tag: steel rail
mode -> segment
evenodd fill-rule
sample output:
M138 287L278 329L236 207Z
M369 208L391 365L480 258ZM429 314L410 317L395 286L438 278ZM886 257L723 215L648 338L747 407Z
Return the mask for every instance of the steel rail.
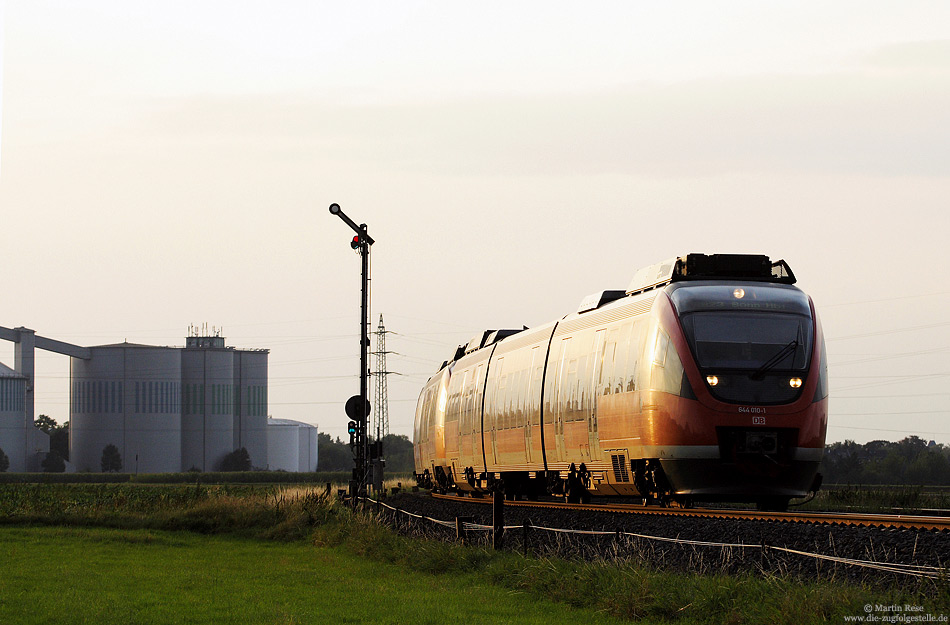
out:
M950 517L942 517L911 515L888 515L857 513L805 512L771 512L747 510L714 509L704 508L668 508L630 504L576 504L551 501L515 501L505 499L505 506L619 513L676 516L695 518L733 519L775 521L828 525L859 526L943 531L950 530ZM492 498L472 498L432 493L434 498L466 503L492 504Z

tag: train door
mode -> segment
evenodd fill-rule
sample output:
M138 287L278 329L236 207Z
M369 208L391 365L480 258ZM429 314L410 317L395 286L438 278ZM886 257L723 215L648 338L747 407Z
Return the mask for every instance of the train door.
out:
M430 437L428 429L429 425L429 408L431 400L432 387L428 386L418 401L415 423L416 432L414 449L415 465L418 472L420 473L426 469L430 468L431 453L429 449L430 441Z
M595 334L593 360L591 371L589 401L587 407L588 412L587 417L590 457L591 461L598 461L602 459L602 453L599 440L598 421L598 410L597 406L600 395L601 380L603 369L606 343L605 339L606 329L600 329Z
M448 389L451 378L451 368L446 368L444 372L439 386L437 402L435 408L434 422L432 430L435 434L434 447L434 456L436 460L435 464L438 466L445 466L445 421L448 399Z
M576 372L576 360L570 361L570 349L572 337L562 338L554 398L554 406L555 462L564 462L566 458L564 435L564 424L570 407L569 388L570 383L569 374L572 362Z
M540 348L536 345L531 351L530 363L526 377L527 391L524 403L525 427L524 433L525 437L526 460L529 465L535 462L540 462L541 458L539 453L534 449L535 439L540 434L534 430L539 429L538 417L539 411L535 409L535 402L540 400L541 369L540 358Z
M493 375L495 382L492 388L492 392L486 406L485 417L491 424L486 427L490 427L488 444L490 445L486 452L489 470L493 470L499 463L498 448L498 432L503 426L507 381L507 377L504 372L504 357L500 357L492 367L497 366L497 370Z
M459 434L459 457L460 471L468 467L476 466L474 459L474 438L475 426L474 422L476 414L473 408L473 399L475 383L474 375L477 375L474 369L469 369L465 371L466 379L463 385L460 401Z
M483 410L484 398L484 385L485 377L484 364L479 364L476 370L474 382L475 386L471 409L472 411L471 428L473 457L471 466L475 468L480 468L484 472L486 460L485 457L483 431L484 433L484 414Z
M464 398L471 374L469 369L457 373L452 377L449 387L448 402L445 419L445 450L447 467L452 480L459 480L462 472L461 461L461 434L465 419L464 407L465 408Z

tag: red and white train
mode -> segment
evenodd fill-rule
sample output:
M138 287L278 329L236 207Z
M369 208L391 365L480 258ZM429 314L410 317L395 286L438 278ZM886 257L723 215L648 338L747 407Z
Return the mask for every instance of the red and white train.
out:
M639 270L627 291L605 291L586 298L576 313L534 329L486 331L458 350L424 386L417 404L414 434L415 475L421 486L479 494L500 486L509 495L567 494L568 500L586 499L590 494L641 497L662 502L711 500L756 502L763 509L784 509L792 498L803 497L820 487L819 467L827 430L828 378L822 330L811 298L794 286L795 278L785 261L771 262L766 255L689 255Z

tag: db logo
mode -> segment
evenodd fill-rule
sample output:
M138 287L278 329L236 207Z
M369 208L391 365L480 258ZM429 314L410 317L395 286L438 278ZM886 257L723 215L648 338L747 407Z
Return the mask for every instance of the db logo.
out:
M766 423L766 418L763 416L754 416L752 419L752 424L755 425L765 425Z

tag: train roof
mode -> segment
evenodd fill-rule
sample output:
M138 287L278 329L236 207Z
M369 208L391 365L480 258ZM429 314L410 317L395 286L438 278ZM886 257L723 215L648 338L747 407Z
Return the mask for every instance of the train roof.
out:
M676 282L710 280L751 281L793 285L797 280L785 260L771 261L767 255L723 254L711 254L691 253L684 256L674 257L638 270L627 289L599 291L585 297L581 302L576 312L578 314L597 309L611 302L663 287ZM442 363L440 369L470 353L498 342L524 330L486 330L473 337L466 345L460 345L451 359Z
M734 280L768 282L787 284L794 284L797 280L785 260L772 261L765 255L721 254L711 255L692 253L685 256L672 258L657 264L642 268L636 273L626 291L626 295L633 295L675 282L694 280Z

